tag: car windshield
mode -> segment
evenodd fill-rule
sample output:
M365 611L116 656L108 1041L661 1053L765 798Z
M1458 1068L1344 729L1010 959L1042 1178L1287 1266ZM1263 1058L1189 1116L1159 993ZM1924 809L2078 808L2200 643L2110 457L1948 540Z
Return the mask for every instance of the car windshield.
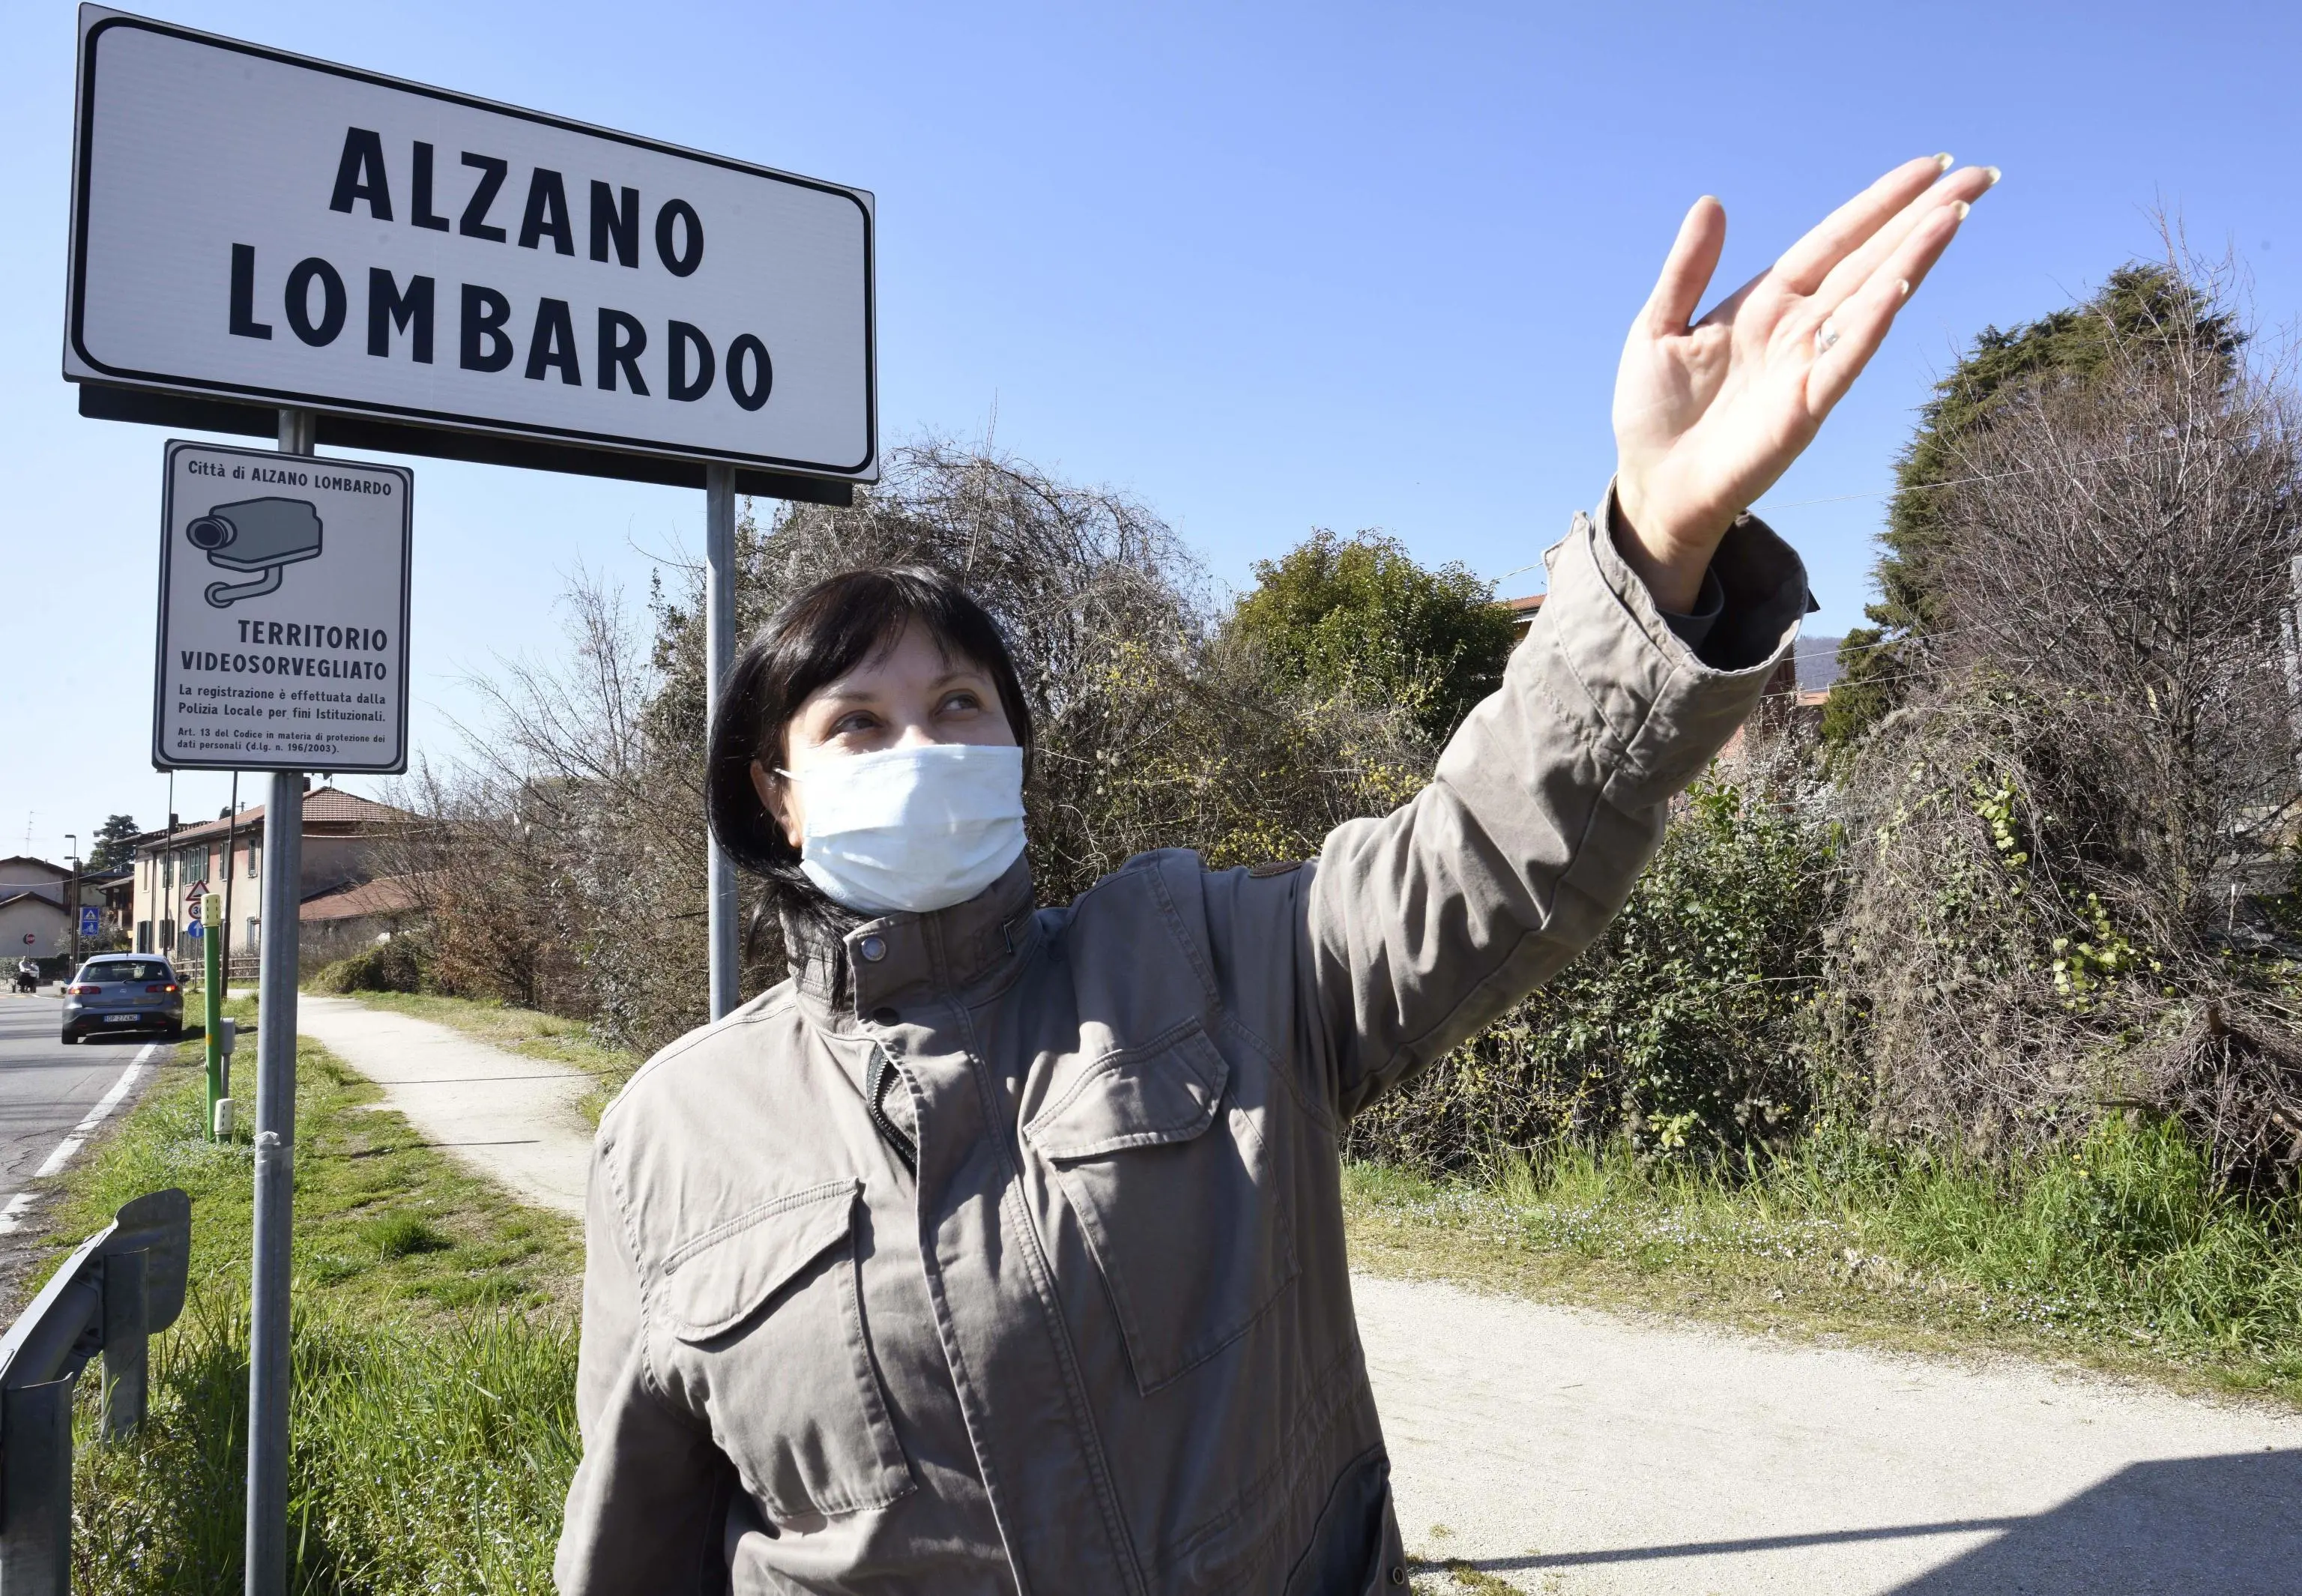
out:
M161 962L139 960L116 960L91 962L84 966L76 979L81 984L134 982L164 982L172 979L169 967Z

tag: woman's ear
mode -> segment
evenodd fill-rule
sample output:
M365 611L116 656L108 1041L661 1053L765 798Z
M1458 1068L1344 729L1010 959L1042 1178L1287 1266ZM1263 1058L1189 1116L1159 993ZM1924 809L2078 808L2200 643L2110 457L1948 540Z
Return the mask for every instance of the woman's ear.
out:
M803 847L804 818L795 785L787 778L779 777L755 758L750 768L752 783L769 815L775 820L795 853Z

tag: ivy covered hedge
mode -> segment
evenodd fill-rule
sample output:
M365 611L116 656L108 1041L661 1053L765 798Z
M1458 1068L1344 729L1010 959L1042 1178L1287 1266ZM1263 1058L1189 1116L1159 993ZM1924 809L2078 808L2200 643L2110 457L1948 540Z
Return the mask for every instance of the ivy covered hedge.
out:
M1626 1135L1641 1152L1669 1157L1708 1156L1777 1142L1797 1127L1812 1104L1812 1017L1824 974L1823 929L1836 891L1836 830L1811 801L1784 783L1712 777L1676 802L1658 855L1600 940L1543 988L1352 1125L1351 1154L1434 1172L1463 1169L1504 1151Z

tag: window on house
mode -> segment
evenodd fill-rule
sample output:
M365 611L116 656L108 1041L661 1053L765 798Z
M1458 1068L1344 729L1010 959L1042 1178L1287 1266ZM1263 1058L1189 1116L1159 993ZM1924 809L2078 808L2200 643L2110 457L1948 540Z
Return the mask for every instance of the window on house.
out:
M253 915L246 919L245 945L246 949L255 950L260 948L260 930L258 919Z
M247 850L246 861L246 876L252 879L257 876L260 849L252 842Z

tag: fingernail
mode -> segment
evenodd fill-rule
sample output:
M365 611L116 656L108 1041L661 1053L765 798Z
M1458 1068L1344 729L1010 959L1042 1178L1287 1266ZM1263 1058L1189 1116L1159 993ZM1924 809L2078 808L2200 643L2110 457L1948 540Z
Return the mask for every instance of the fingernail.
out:
M1989 185L1995 187L2001 180L2003 173L2001 169L1994 165L1984 168L1987 175Z
M1934 157L1939 172L1947 172L1953 164L1953 157L1949 152L1942 152Z
M1969 202L1961 200L1953 202L1953 208L1957 217L1962 222L1969 215L1970 209Z
M1898 298L1907 298L1911 290L1911 283L1906 279L1897 281Z

